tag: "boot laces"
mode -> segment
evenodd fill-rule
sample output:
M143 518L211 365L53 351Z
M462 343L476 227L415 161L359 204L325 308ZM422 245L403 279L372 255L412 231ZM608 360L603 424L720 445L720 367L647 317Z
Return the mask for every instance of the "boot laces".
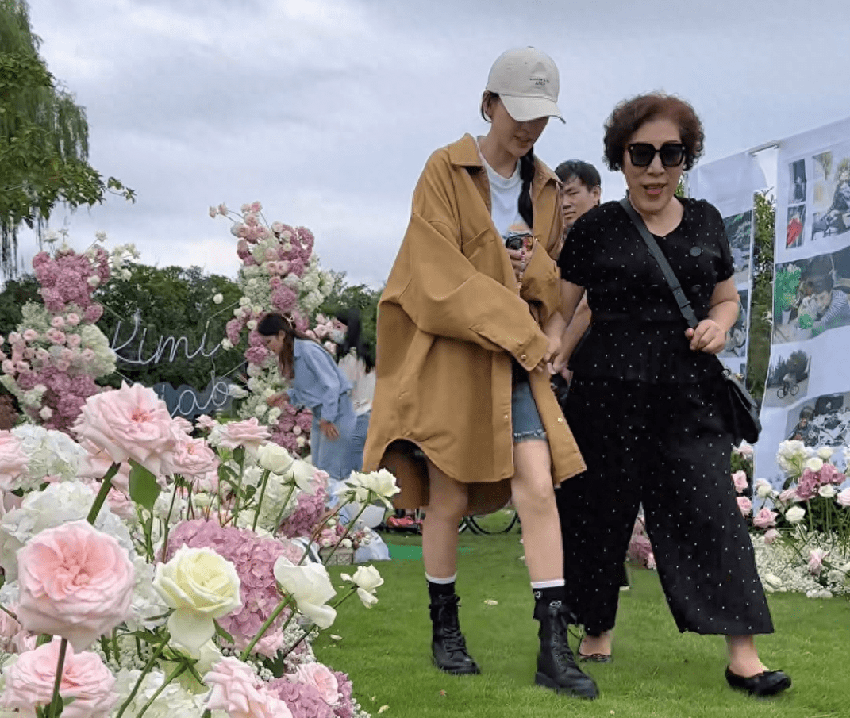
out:
M457 628L450 628L443 631L442 639L443 645L446 651L451 654L461 653L466 657L467 651L464 635Z

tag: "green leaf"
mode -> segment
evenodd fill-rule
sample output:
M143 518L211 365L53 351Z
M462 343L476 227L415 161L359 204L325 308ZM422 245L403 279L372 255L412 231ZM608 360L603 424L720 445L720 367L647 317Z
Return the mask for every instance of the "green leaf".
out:
M233 636L220 626L218 622L214 621L215 633L233 645L235 642Z
M131 467L129 483L130 496L132 500L151 511L160 493L160 489L158 485L154 474L147 469L131 459Z

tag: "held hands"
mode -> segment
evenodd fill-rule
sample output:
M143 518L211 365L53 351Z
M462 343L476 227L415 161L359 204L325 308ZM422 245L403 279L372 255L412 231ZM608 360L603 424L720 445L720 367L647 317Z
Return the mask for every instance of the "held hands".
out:
M726 331L725 333L716 322L710 319L705 319L698 324L695 329L688 328L685 333L690 342L690 349L693 351L701 351L713 354L718 354L725 346L727 339Z
M323 435L329 440L334 441L338 439L340 435L338 429L333 422L330 422L323 419L320 422L320 429Z

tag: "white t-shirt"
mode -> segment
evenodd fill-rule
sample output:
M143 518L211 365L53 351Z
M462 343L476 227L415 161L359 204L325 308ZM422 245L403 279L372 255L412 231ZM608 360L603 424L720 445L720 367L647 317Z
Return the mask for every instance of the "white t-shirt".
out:
M359 416L371 410L375 389L375 371L367 372L364 361L358 358L355 351L351 350L348 354L340 359L338 363L340 369L352 385L351 400L355 415Z
M504 237L512 226L519 224L525 227L525 223L518 211L518 203L522 186L518 162L511 178L506 178L497 173L487 162L478 149L489 180L491 197L491 216L498 231Z

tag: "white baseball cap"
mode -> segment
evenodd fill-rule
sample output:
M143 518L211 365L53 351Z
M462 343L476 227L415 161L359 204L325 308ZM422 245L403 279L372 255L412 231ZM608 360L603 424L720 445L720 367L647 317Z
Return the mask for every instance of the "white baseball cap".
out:
M512 118L517 121L527 121L547 117L557 117L564 121L557 104L560 86L558 68L549 56L532 46L505 51L494 63L489 74L486 90L497 94Z

